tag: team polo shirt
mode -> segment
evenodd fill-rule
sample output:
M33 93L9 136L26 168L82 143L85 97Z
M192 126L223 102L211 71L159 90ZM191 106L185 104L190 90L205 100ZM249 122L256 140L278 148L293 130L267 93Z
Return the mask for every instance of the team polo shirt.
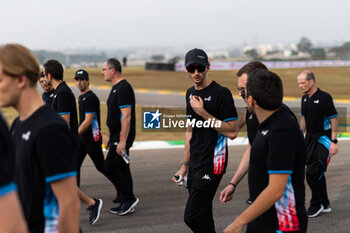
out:
M58 232L58 220L59 214L58 203L50 185L53 182L72 176L76 176L76 143L72 134L64 120L59 116L48 106L44 105L34 112L30 117L21 122L19 118L15 119L11 129L11 134L15 147L16 160L15 173L15 181L18 187L18 193L23 209L24 215L28 224L31 233L54 232Z
M331 138L331 124L330 119L338 116L337 112L334 105L333 100L330 94L319 89L310 97L306 94L302 97L301 107L302 105L302 114L305 118L306 126L306 132L309 134L317 135L317 137L324 136Z
M50 106L51 106L54 96L54 89L50 90L52 91L46 92L45 91L42 95L42 98L44 102Z
M60 115L70 114L70 119L69 126L74 135L77 137L78 133L78 126L77 113L76 102L75 97L71 90L65 82L63 80L57 87L54 92L54 97L51 105L56 112Z
M204 127L198 127L195 125L192 129L192 137L190 141L190 160L189 165L190 169L203 169L214 174L224 174L227 166L228 158L227 137L219 133L211 127L208 128ZM193 87L189 88L186 94L187 116L187 120L204 121L204 119L195 113L190 104L190 99L193 95L200 96L202 99L204 104L204 108L209 114L222 121L230 121L238 119L236 110L231 92L227 88L223 87L214 81L212 81L208 86L201 90L197 90Z
M87 114L94 114L94 117L91 125L85 132L80 135L80 139L87 142L101 141L100 124L100 102L96 94L89 90L88 92L84 94L79 96L78 102L79 104L79 112L80 126L85 119L86 115Z
M14 159L10 137L10 136L6 123L1 114L0 115L0 198L16 190L16 186L14 182L13 181L13 167L14 163L13 159Z
M302 133L297 122L285 108L281 108L259 125L259 129L251 149L248 176L250 197L254 201L269 184L269 174L289 174L289 178L283 196L272 207L260 216L250 223L249 227L256 230L255 232L282 232L297 231L303 228L302 224L305 224L307 218L304 205L305 199L304 173L306 150Z
M110 133L110 143L119 142L121 127L122 115L121 110L122 108L131 107L131 115L130 128L127 141L127 147L129 148L131 147L135 137L135 97L133 89L131 85L124 79L119 82L113 86L109 95L107 102L108 111L107 116L107 125L109 129Z
M250 145L252 145L254 141L256 135L258 131L258 129L259 123L257 118L256 115L246 110L246 118L247 132L248 138ZM298 121L295 115L290 109L288 106L282 103L282 108L290 112L292 118L293 118L297 121Z

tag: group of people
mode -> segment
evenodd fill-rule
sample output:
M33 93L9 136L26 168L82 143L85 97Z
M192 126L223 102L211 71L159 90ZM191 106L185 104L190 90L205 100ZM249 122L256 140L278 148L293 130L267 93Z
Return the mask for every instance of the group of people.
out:
M211 119L220 122L219 127L205 128L201 123L187 129L185 135L185 148L180 170L174 174L181 179L187 174L187 184L189 195L185 210L184 221L193 232L215 232L215 228L212 210L212 201L227 167L228 157L227 138L234 139L243 125L247 125L249 144L231 181L220 193L220 201L224 204L231 200L240 181L248 172L250 206L227 227L224 232L242 232L246 224L248 233L281 232L307 232L307 217L315 217L324 212L332 212L327 195L325 172L331 157L337 153L337 113L331 96L316 87L314 74L310 71L300 72L297 77L300 89L305 94L302 98L302 116L299 124L293 112L283 102L283 86L280 77L266 68L261 62L256 61L246 64L237 73L239 94L248 106L240 123L230 90L209 78L210 64L207 54L202 49L192 49L185 55L185 69L194 86L188 89L186 95L186 112L188 118L200 121ZM0 47L0 107L14 106L18 114L9 131L4 120L0 117L0 206L13 210L9 213L0 213L0 232L79 232L79 218L80 200L87 204L90 215L90 225L98 220L103 203L102 199L92 198L79 188L80 168L88 153L95 166L114 186L117 194L113 202L119 204L109 209L111 214L124 215L134 212L139 200L134 194L132 177L129 164L123 160L123 154L128 154L135 138L135 96L132 86L124 79L120 62L112 57L103 63L102 72L105 81L111 82L112 86L107 102L107 125L109 130L105 145L108 152L105 160L102 150L100 107L99 98L89 89L89 73L81 68L75 74L76 84L81 93L78 100L79 122L74 94L63 80L63 66L56 60L47 61L41 74L38 61L30 50L19 44L7 44ZM306 167L306 178L312 192L310 207L305 210L305 163ZM40 96L36 88L38 80L45 92ZM179 180L173 179L177 185Z
M9 133L4 119L0 119L1 166L0 201L1 207L11 209L11 214L3 212L0 217L1 226L0 232L67 232L71 233L79 232L80 200L87 204L90 215L89 221L92 225L98 220L103 202L99 199L92 198L79 188L80 168L86 155L89 154L97 169L111 181L117 192L116 199L112 201L118 205L108 211L113 214L124 215L133 212L139 200L134 196L132 178L129 165L120 157L124 153L128 153L135 137L135 97L131 85L123 78L120 62L113 58L107 60L104 64L102 71L105 80L111 82L113 86L107 102L108 108L107 124L109 129L108 137L105 144L109 151L105 161L102 149L102 142L100 122L100 104L98 98L89 88L89 74L84 70L78 70L75 74L75 79L81 94L79 98L79 124L77 114L76 101L73 93L63 79L64 70L62 64L56 60L49 60L44 65L44 71L40 73L40 66L34 54L24 46L17 44L8 44L0 46L0 107L13 107L18 113L18 117L14 120ZM44 93L41 98L37 90L38 80L44 89Z
M229 90L209 78L210 65L207 54L202 49L192 49L185 56L185 71L193 82L194 86L188 89L186 95L186 110L188 118L202 121L210 118L221 122L221 127L213 128L188 127L185 136L185 150L180 170L175 173L173 180L179 185L179 181L174 177L183 177L187 174L187 185L189 193L184 216L185 222L193 232L202 233L214 233L215 229L212 211L212 201L226 168L228 157L227 138L234 139L243 125L247 125L249 144L242 157L236 172L230 182L220 193L220 200L224 205L233 198L233 194L242 178L248 173L249 195L247 202L251 205L230 224L223 232L227 233L241 233L246 225L246 233L264 233L287 232L303 233L307 231L308 217L315 217L322 213L332 212L327 194L325 174L330 158L338 152L337 142L337 113L331 95L317 88L314 74L307 70L300 72L297 77L299 87L304 94L302 98L302 115L299 125L296 117L289 107L282 103L283 95L283 87L281 79L278 75L268 70L263 63L256 61L251 62L243 66L237 73L239 94L248 106L239 124L233 99ZM309 208L305 209L305 163L306 165L306 178L311 190L312 195Z

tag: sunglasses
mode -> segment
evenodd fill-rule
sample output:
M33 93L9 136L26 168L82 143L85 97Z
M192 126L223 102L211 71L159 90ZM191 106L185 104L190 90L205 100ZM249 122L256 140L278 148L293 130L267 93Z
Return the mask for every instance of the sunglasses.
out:
M197 68L197 70L200 74L201 73L205 71L206 68L207 67L199 64L196 65L190 65L187 67L186 68L189 73L194 73Z
M240 93L242 98L245 99L246 95L246 90L243 88L238 88L238 90Z

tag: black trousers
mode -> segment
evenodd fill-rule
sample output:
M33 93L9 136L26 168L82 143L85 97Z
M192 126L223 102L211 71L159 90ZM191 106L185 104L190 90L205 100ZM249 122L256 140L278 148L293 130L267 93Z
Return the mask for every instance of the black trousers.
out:
M308 151L311 153L311 158L307 165L306 176L307 182L311 190L312 196L310 202L310 206L320 206L321 203L325 207L329 205L329 201L327 192L327 188L325 174L327 167L327 159L329 155L329 151L325 146L318 142L312 151Z
M78 153L78 170L77 168L78 174L77 178L78 182L78 186L80 183L80 169L84 160L86 156L87 153L93 162L97 170L104 175L105 175L104 166L104 161L105 163L104 156L102 150L102 146L101 148L102 143L101 141L95 142L88 142L82 141L80 140L79 148Z
M190 169L188 176L188 183L189 195L186 206L185 210L184 219L185 222L190 228L194 233L215 233L215 229L213 216L212 209L212 201L214 197L218 187L223 175L213 175L212 170L211 172L201 171L191 171Z
M132 177L129 164L126 163L121 156L116 153L116 146L111 146L107 155L105 163L105 173L107 177L108 177L115 187L119 197L121 201L129 201L134 199L135 197L133 193L133 184ZM127 148L127 154L129 154L129 150Z

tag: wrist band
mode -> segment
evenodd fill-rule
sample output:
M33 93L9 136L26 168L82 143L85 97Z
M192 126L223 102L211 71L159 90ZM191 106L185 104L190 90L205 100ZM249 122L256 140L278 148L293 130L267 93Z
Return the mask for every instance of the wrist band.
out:
M231 183L228 184L234 186L235 190L237 186L237 185L233 183L229 182Z
M188 166L189 164L189 162L187 161L181 160L181 165L183 165Z

